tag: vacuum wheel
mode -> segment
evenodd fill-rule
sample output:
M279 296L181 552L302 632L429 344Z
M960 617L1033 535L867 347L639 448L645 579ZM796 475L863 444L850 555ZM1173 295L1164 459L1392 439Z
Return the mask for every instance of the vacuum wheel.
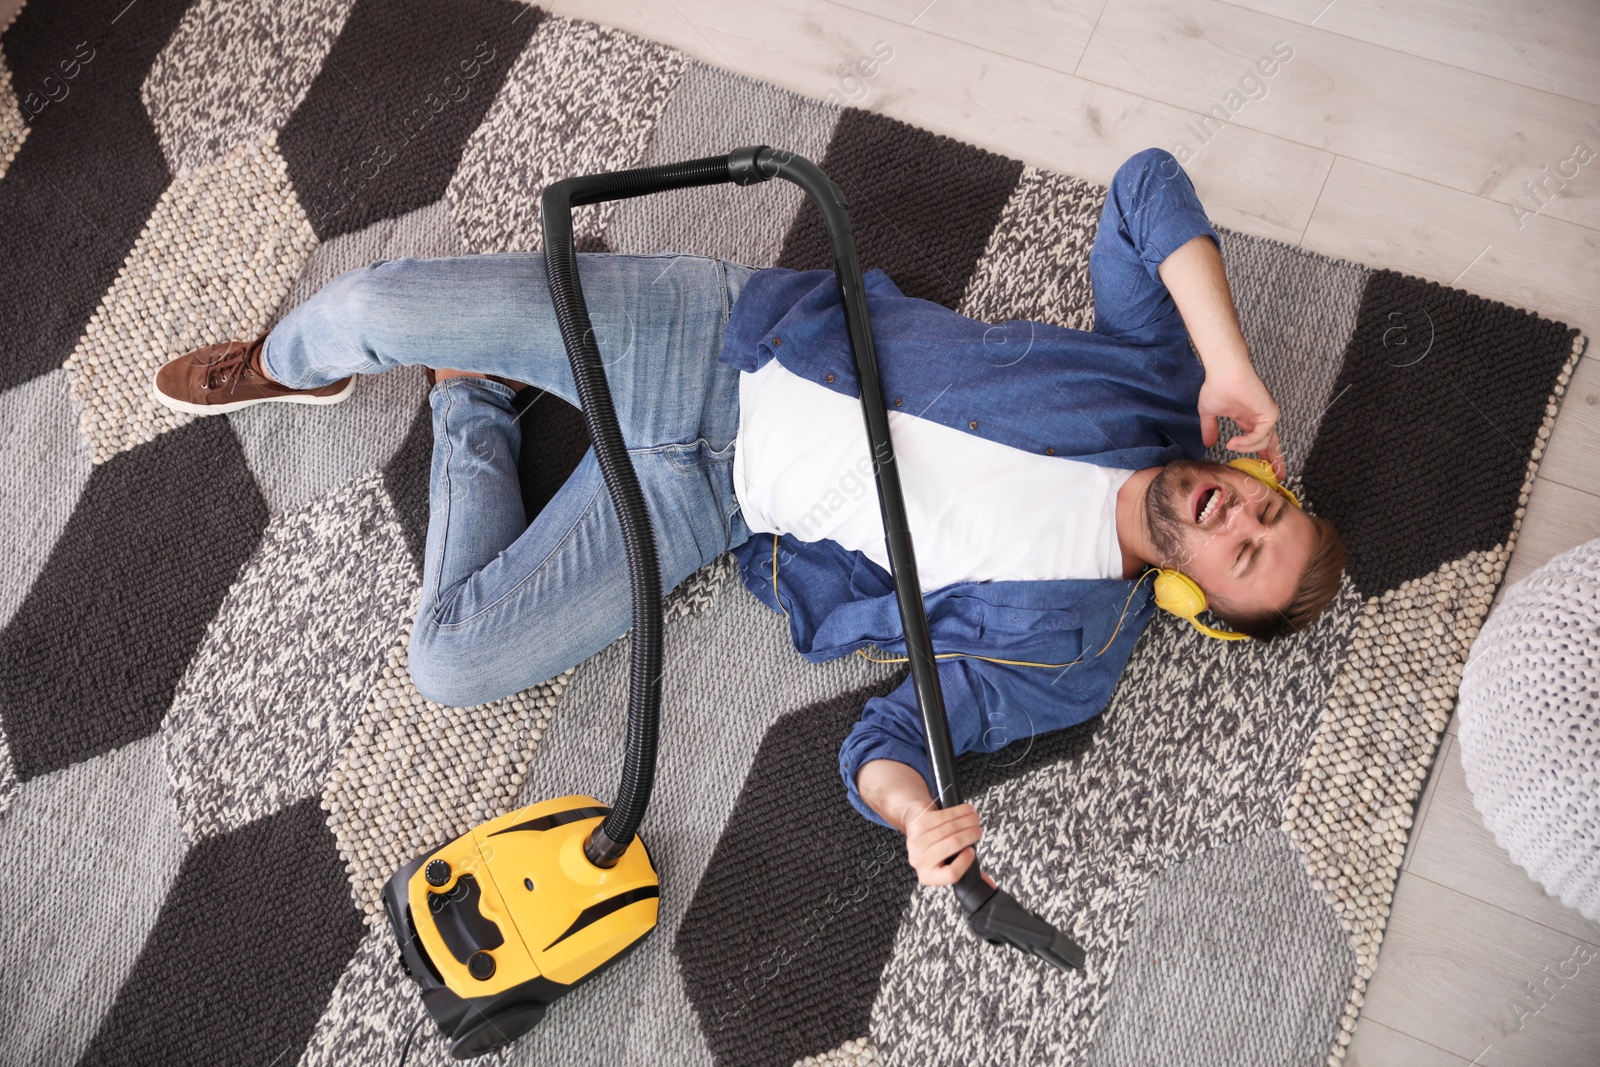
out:
M451 1055L457 1059L473 1058L504 1047L532 1029L541 1021L547 1005L536 1003L522 1003L503 1008L487 1015L479 1011L471 1011L471 1018L465 1021L459 1030L451 1047Z

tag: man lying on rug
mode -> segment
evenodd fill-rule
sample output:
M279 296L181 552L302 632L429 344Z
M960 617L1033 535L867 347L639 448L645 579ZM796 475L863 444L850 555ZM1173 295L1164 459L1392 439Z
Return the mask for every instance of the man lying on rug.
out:
M1336 594L1345 556L1336 532L1245 471L1200 460L1225 416L1243 430L1227 447L1262 454L1282 477L1276 405L1249 363L1214 234L1187 176L1168 152L1149 150L1124 163L1113 180L1090 259L1096 313L1093 333L1020 321L994 327L900 293L881 269L866 273L868 304L955 750L991 752L1016 739L1080 723L1103 709L1153 608L1149 567L1178 567L1199 585L1212 611L1264 641L1307 626ZM425 697L456 707L499 699L554 676L598 652L630 628L630 585L621 533L592 450L530 525L516 475L521 433L512 397L527 383L578 402L538 252L380 262L339 275L260 340L207 346L166 363L152 379L157 400L180 411L214 415L265 402L333 404L349 396L355 376L411 364L473 368L428 370L434 438L423 584L408 657L414 683ZM665 590L731 549L750 592L786 617L795 647L814 663L875 647L905 656L851 356L833 271L759 270L702 256L581 254L580 275L622 430L652 515ZM839 755L849 801L869 819L905 832L909 859L924 884L947 885L964 872L981 831L971 805L935 810L910 678L889 697L870 699Z

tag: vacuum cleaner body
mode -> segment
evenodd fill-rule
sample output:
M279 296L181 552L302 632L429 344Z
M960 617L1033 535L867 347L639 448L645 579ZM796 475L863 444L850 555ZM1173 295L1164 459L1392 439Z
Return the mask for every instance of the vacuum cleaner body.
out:
M403 866L385 885L382 895L385 910L399 940L402 968L419 986L424 1004L459 1059L497 1049L536 1025L550 1003L626 955L656 928L660 880L641 838L635 837L613 867L596 867L584 854L585 840L611 809L589 796L568 796L531 805L492 820Z

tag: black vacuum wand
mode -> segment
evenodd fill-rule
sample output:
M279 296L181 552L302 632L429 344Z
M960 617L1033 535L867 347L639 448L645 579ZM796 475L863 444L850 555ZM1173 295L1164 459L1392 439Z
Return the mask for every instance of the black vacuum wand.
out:
M586 854L597 866L609 866L628 847L641 823L653 784L658 730L662 652L661 582L649 515L619 429L579 280L571 217L572 207L682 188L731 182L748 186L779 176L801 187L820 210L833 246L836 276L855 360L890 564L939 807L962 803L953 750L890 433L847 201L839 187L810 160L787 151L752 145L718 156L672 164L565 179L548 186L542 198L545 263L550 288L590 437L624 534L632 584L633 638L626 752L621 790L609 815L587 840ZM1021 906L1010 894L987 885L976 858L953 888L976 934L991 943L1012 945L1062 969L1084 967L1084 950L1071 938Z

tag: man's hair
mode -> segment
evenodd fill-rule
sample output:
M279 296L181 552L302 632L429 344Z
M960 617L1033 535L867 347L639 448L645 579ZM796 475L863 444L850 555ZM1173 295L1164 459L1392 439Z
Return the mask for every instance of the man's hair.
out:
M1306 512L1313 524L1316 540L1299 584L1289 603L1280 611L1268 611L1255 614L1230 613L1220 604L1216 609L1235 629L1261 641L1267 642L1307 628L1338 595L1347 561L1347 552L1343 540L1331 522Z

